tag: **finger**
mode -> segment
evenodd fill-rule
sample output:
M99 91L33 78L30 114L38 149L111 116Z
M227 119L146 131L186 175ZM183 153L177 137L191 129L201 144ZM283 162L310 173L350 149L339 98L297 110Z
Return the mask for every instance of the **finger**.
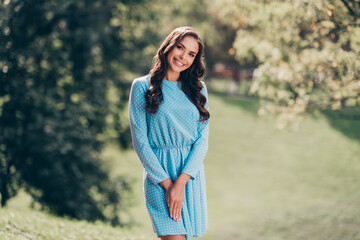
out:
M166 201L167 199L167 204L170 209L171 202L171 198L169 192L166 197L167 197Z
M174 215L176 220L178 221L179 219L179 202L177 202L174 208Z
M174 202L173 208L172 211L172 215L174 220L177 220L177 202Z
M178 213L178 218L180 221L182 209L182 203L179 204Z
M169 211L171 219L172 218L174 218L174 202L172 201L170 201Z
M168 208L170 207L170 203L169 194L166 194L165 199L166 197L166 201Z

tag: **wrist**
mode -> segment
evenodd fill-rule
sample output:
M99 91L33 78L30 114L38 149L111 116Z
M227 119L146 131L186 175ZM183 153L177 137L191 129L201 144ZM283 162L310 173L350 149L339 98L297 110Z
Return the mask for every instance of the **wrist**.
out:
M159 183L163 188L166 192L173 184L171 180L170 179L170 178L167 179Z
M187 174L183 173L181 173L177 180L176 180L174 184L176 184L178 186L185 187L187 183L191 176Z

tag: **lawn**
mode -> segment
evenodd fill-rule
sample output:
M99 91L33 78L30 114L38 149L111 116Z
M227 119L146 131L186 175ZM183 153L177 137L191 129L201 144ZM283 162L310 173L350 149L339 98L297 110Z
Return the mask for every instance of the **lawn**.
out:
M30 239L59 240L109 240L147 240L148 238L144 235L140 233L135 233L126 229L114 228L101 222L93 223L92 224L85 221L68 220L69 219L52 216L44 213L27 209L19 209L11 207L6 209L1 209L0 220L0 240L26 240Z
M210 146L205 162L208 198L209 222L209 231L200 239L209 240L304 240L353 240L360 239L360 168L360 139L356 137L348 137L333 126L334 122L330 123L324 115L317 114L304 120L297 131L287 130L277 130L273 120L259 118L256 114L258 104L256 100L250 100L213 93L209 98L211 112L210 135ZM53 239L56 234L62 237L56 239L155 239L144 203L142 191L142 167L133 150L121 152L115 145L107 145L102 155L104 160L113 165L114 174L126 174L135 180L133 201L134 205L130 208L131 216L124 216L124 220L132 220L137 223L130 231L108 227L99 223L95 225L52 217L26 209L22 210L26 196L12 200L6 210L0 210L0 239L28 239L24 234L17 238L14 228L41 239ZM355 120L339 120L336 124L344 124L344 121L360 130L359 121ZM61 221L65 227L60 231Z

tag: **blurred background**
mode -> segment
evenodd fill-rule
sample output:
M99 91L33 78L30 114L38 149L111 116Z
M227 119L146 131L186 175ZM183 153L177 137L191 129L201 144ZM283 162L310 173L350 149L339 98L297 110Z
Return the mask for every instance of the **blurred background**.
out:
M134 78L147 74L151 68L153 57L164 38L176 27L187 25L197 29L205 44L205 56L207 75L204 80L208 87L212 121L210 125L210 143L205 165L207 184L209 223L208 232L200 239L293 240L303 239L326 240L351 240L360 238L360 0L284 0L166 0L75 0L2 0L0 7L0 239L155 239L142 194L142 167L132 147L129 128L128 101L131 83Z

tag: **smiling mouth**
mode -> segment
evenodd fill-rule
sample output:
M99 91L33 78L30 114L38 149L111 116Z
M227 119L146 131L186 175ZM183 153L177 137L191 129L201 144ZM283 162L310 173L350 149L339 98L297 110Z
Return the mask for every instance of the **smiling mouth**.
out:
M174 60L177 66L178 65L180 67L182 67L186 65L182 63L175 58L174 59Z

